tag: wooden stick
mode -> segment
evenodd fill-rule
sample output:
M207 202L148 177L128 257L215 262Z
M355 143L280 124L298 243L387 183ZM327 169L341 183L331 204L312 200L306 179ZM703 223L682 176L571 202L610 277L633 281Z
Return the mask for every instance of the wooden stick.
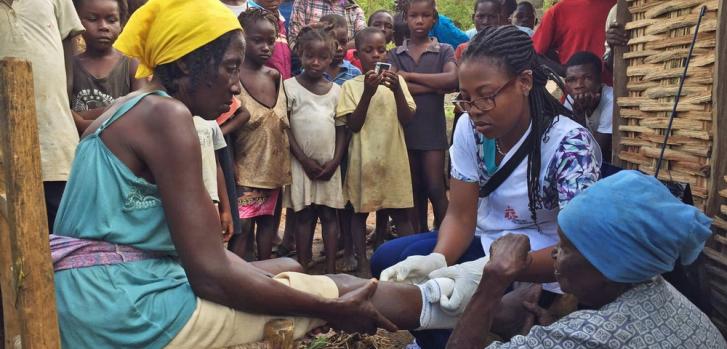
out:
M628 92L627 85L628 81L627 70L628 65L624 58L624 54L628 51L626 47L621 47L617 46L612 48L612 53L614 57L613 69L614 97L616 101L628 96ZM622 136L628 136L621 133L618 127L627 125L628 121L620 117L619 111L621 106L614 102L612 140L612 158L610 160L614 165L623 167L625 163L619 155L627 148L620 142ZM629 11L627 0L617 0L617 23L626 27L631 19L631 15Z
M22 348L60 348L60 342L56 310L54 287L54 276L50 256L47 221L40 167L40 156L32 71L29 62L8 57L0 62L0 113L0 128L7 137L2 138L3 155L5 153L4 172L6 180L8 207L9 246L3 244L0 254L8 254L12 262L12 282L16 298L14 303L4 303L3 307L13 307L17 310L22 344ZM3 272L3 277L7 277L8 273Z
M713 147L711 175L708 198L705 212L712 217L720 212L721 196L720 198L719 191L725 188L725 183L719 179L727 180L727 130L727 108L723 107L723 103L727 103L727 87L724 81L727 81L727 37L727 0L719 0L719 27L717 31L717 47L715 52L719 58L715 64L714 69L714 82L723 81L722 83L715 83L713 90L713 101L714 117L712 125L713 139Z

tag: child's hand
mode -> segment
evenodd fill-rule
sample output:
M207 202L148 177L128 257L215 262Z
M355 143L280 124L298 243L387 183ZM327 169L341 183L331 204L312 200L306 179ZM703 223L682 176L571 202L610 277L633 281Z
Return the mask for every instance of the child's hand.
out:
M382 73L382 84L383 84L387 87L394 92L398 91L401 88L398 75L395 73L391 71L385 71L383 72Z
M377 75L373 70L369 71L365 74L364 85L364 94L369 96L373 96L375 94L378 87L382 79L381 75Z
M234 230L231 213L229 212L220 212L220 221L223 233L223 241L228 242L233 234Z
M306 175L312 180L317 180L324 168L316 162L309 158L307 158L300 161Z
M333 160L330 160L322 165L322 170L318 177L316 179L320 181L326 181L330 180L330 179L338 168L339 164L339 163Z

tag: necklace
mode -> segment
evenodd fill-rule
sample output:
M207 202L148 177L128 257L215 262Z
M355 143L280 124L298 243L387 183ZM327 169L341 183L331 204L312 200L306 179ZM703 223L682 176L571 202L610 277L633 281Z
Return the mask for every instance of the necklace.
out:
M496 149L499 154L504 157L506 154L506 153L502 151L499 142L500 141L496 139L495 141Z

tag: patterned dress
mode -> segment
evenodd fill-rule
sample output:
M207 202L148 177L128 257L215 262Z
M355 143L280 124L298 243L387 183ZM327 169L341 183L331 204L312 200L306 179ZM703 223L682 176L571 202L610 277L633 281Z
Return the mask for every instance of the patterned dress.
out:
M616 300L597 310L584 310L575 312L546 327L534 326L527 336L514 336L509 343L494 342L486 349L533 348L592 348L596 349L639 348L727 348L727 344L722 336L706 315L661 277L656 277L653 281L637 286L625 293Z

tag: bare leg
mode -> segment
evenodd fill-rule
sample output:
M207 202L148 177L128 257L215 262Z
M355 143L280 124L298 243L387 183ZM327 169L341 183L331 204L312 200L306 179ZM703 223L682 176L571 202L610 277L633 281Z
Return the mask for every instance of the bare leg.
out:
M391 216L398 229L398 234L400 237L410 235L416 233L413 228L409 219L408 210L406 209L388 209L384 211L387 212L387 216Z
M355 254L354 250L353 233L352 229L354 213L352 208L350 206L340 211L341 215L341 224L342 228L341 232L344 249L344 254L340 270L343 272L351 272L357 269Z
M274 230L275 226L275 216L260 216L255 218L257 227L256 238L258 250L258 259L262 260L271 259L273 239L276 233Z
M317 206L317 211L322 227L324 247L326 254L326 273L335 273L335 266L337 246L338 227L337 210L326 206Z
M273 231L274 233L272 245L280 245L282 241L278 234L282 215L282 198L283 196L282 189L280 189L274 212L274 226Z
M297 227L295 237L295 243L297 247L297 260L306 270L308 269L312 259L312 249L313 229L311 229L311 223L315 218L315 210L313 206L309 206L300 211L296 212Z
M424 151L420 153L422 164L422 178L423 184L426 190L427 196L431 201L433 206L435 218L435 222L442 222L448 206L448 199L446 195L444 172L445 160L444 151L438 150L436 151Z
M284 230L283 237L281 245L278 249L282 248L285 254L289 254L296 249L295 244L296 218L294 210L289 207L286 211L286 220Z
M389 217L384 210L380 210L376 212L376 222L374 234L374 238L373 245L375 249L382 244L385 240L388 232L389 221Z
M365 223L369 213L355 213L352 220L351 227L351 231L354 249L358 266L358 270L363 272L369 269L368 259L366 253L366 234Z
M247 255L249 237L253 234L253 229L254 224L251 219L240 219L241 229L241 234L233 236L228 245L228 249L234 253L241 258L249 261L250 260L255 259Z
M250 262L250 264L259 269L267 273L271 276L284 272L297 272L304 273L304 269L295 259L284 257L286 258L279 258L271 259L260 261Z
M411 177L412 179L413 207L410 211L410 218L412 227L416 231L423 231L427 230L426 217L426 207L425 205L422 213L422 206L426 204L426 195L422 180L422 173L420 157L420 151L410 150L408 152L409 157Z

